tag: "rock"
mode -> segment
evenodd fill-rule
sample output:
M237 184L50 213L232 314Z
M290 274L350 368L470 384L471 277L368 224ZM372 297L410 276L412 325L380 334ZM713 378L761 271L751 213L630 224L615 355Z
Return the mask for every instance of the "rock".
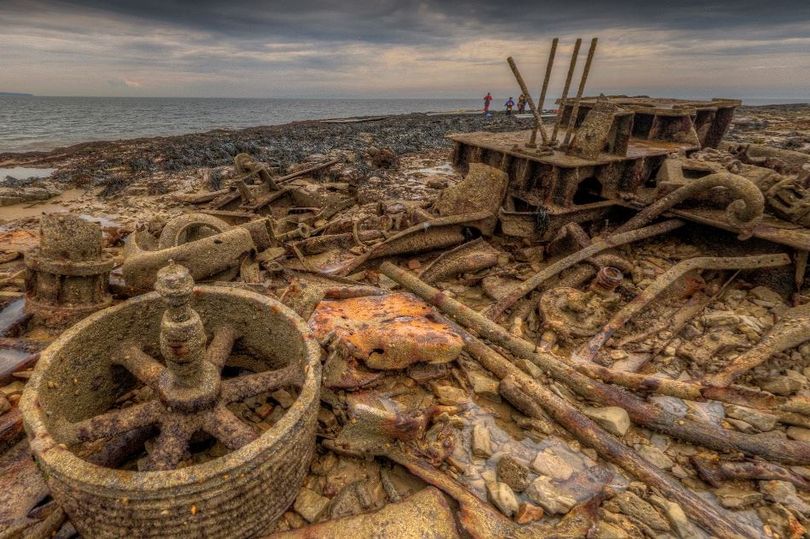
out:
M760 431L765 432L771 430L776 427L777 417L773 415L749 408L735 405L726 405L725 410L727 416L743 421L751 425Z
M574 469L564 458L556 454L553 449L548 448L537 454L531 465L534 470L543 475L558 481L563 481L567 480L573 475Z
M489 458L493 453L490 433L486 425L478 424L473 427L472 436L472 454L477 457L482 458Z
M577 503L576 499L571 496L552 483L548 477L542 476L534 480L526 492L527 497L532 501L538 504L546 511L551 514L563 514L568 512Z
M802 385L801 381L794 377L788 376L780 376L769 381L762 386L763 390L782 396L790 395L801 389Z
M604 504L606 509L622 513L657 531L664 532L670 530L670 525L656 509L649 503L630 491L625 491L620 493Z
M503 455L497 463L497 476L500 481L507 484L516 492L523 492L530 484L528 467L523 464L510 455Z
M511 487L505 483L499 482L491 482L486 484L488 498L501 512L510 517L516 513L518 509L518 501Z
M737 488L732 486L724 486L715 490L714 493L718 498L721 505L729 509L740 509L754 504L761 500L763 496L760 492L748 489Z
M11 409L12 405L9 401L4 395L0 394L0 415L3 414Z
M521 502L515 516L515 521L519 524L526 524L537 521L543 518L544 512L542 508L527 502Z
M471 371L466 374L474 392L474 393L495 402L500 402L501 398L499 392L499 381L483 373L475 371Z
M770 481L760 481L759 486L761 491L768 500L782 504L805 515L810 515L810 506L803 499L798 496L795 486L791 482L772 480Z
M631 425L630 419L626 411L622 408L614 406L594 408L586 408L583 412L605 429L616 436L623 437Z
M655 496L650 499L662 510L669 521L672 529L680 539L702 539L705 535L697 530L693 524L689 520L680 505L674 502Z
M594 532L587 537L594 539L626 539L632 536L617 525L603 521L599 521L596 526Z
M675 463L662 451L656 447L651 445L645 445L638 449L640 455L653 464L661 469L668 470L672 468Z
M757 299L771 304L778 305L784 303L782 296L770 288L763 286L757 286L749 291L750 295Z
M295 398L287 391L284 389L280 389L273 392L270 396L284 408L289 408L295 402Z
M451 406L465 403L469 401L469 397L465 391L456 387L448 385L433 385L433 391L437 398L440 404Z
M443 178L434 177L427 180L425 184L428 188L435 189L445 189L448 185L448 181Z
M294 509L310 523L316 522L329 505L330 501L329 499L308 488L304 487L299 492L294 503Z
M787 434L788 438L804 442L810 442L810 429L799 427L791 426L787 428Z

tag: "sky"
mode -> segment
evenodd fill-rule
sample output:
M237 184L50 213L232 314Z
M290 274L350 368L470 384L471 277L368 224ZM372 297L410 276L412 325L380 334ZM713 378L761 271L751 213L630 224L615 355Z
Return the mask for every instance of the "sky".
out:
M584 38L580 67L591 38L598 35L599 42L586 93L696 97L773 97L802 99L810 97L810 0L684 0L659 3L653 0L503 0L499 1L377 0L232 0L225 2L206 0L0 0L0 91L71 96L378 98L478 98L488 91L497 96L517 94L516 85L504 59L513 56L536 97L553 36L560 38L550 95L559 95L576 37Z

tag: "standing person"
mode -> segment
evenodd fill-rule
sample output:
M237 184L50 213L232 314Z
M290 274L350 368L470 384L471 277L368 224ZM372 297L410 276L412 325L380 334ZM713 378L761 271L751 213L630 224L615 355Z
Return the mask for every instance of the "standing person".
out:
M521 94L518 99L518 113L524 113L527 102L527 100L525 94Z
M484 98L484 112L485 114L489 112L489 109L491 101L493 101L493 98L489 92L488 92L486 96Z
M507 115L511 115L512 110L515 104L515 103L512 97L509 97L505 104L506 109L506 113Z

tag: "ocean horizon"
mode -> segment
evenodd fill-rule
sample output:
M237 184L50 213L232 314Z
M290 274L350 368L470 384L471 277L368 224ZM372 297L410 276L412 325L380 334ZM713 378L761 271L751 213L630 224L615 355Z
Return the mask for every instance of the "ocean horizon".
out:
M471 98L328 98L192 98L170 97L75 97L8 95L0 95L0 153L9 152L44 151L85 142L179 135L216 129L231 129L284 124L295 121L418 113L481 110L483 100ZM809 99L743 98L743 104L750 105L810 103ZM496 97L491 110L499 111L508 96Z

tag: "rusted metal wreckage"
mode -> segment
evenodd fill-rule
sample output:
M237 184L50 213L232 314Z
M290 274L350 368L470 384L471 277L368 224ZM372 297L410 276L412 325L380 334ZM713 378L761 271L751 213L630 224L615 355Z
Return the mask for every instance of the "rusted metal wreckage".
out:
M500 454L483 501L463 480L459 427L470 440L471 458L494 459L487 435L454 415L473 406L463 389L436 381L451 378L493 399L503 398L544 433L563 427L574 440L666 497L661 508L685 514L716 537L750 536L753 529L699 495L621 440L631 423L710 450L759 459L716 462L697 454L691 464L708 483L750 478L782 480L808 491L808 478L785 466L810 464L810 443L766 434L745 433L676 414L644 398L651 393L695 401L708 400L768 412L785 424L810 426L808 399L734 385L736 380L774 355L808 341L809 304L786 308L757 344L706 379L683 380L612 368L601 363L602 346L684 275L704 270L748 270L796 266L797 287L803 283L810 238L806 200L796 196L795 157L748 147L731 148L736 159L722 161L709 151L719 145L740 102L732 100L696 101L582 95L598 43L593 39L575 96L568 97L582 40L576 42L556 120L549 134L541 116L558 43L553 41L539 102L528 101L537 122L531 131L454 135L453 163L467 173L462 181L443 190L430 207L380 204L380 230L359 228L357 219L334 224L339 211L356 204L347 185L298 179L336 164L330 159L283 176L244 154L235 156L233 188L177 198L206 207L170 220L158 234L140 228L128 238L119 284L110 287L112 256L102 249L100 227L70 216L43 217L41 246L26 255L29 311L41 317L51 312L82 319L44 351L19 403L32 452L59 507L39 525L46 536L67 517L87 537L150 536L255 536L269 531L292 504L302 525L280 537L422 537L427 529L442 537L583 537L593 532L608 480L592 496L552 500L548 477L526 471L514 489L507 481L509 462ZM795 260L781 251L737 256L696 256L672 265L625 305L617 293L635 267L612 249L681 229L685 220L734 232L743 240L755 237L798 250ZM348 457L385 457L430 486L403 500L392 485L383 485L392 504L376 507L356 484L342 488L373 514L343 516L338 494L331 501L313 490L321 479L305 480L310 470L325 466L316 456L316 431L323 449ZM543 244L555 260L502 294L487 310L479 313L432 284L498 266L502 251L489 241L498 233ZM245 289L260 283L258 266L287 256L300 263L278 300ZM524 303L542 315L544 332L536 342L521 335L519 302L569 270L552 288ZM602 219L621 209L637 213L604 236L592 238L577 224ZM410 293L343 277L382 259L378 272ZM416 275L390 262L398 256L445 249ZM624 426L607 424L571 396L623 412ZM330 248L354 248L349 257L319 265L312 258ZM679 315L686 319L707 305L711 298L699 291ZM242 412L262 426L248 425L232 407L260 396L265 399ZM554 341L584 339L567 358L553 349ZM214 457L197 462L192 446L217 444ZM266 394L281 390L273 422L263 422L272 407ZM240 276L241 285L203 286L194 281L231 281ZM531 491L538 506L517 502L516 493ZM525 95L531 95L513 59L508 61ZM111 287L119 296L136 296L112 307ZM499 323L512 310L510 329ZM542 522L543 511L562 518ZM566 239L576 246L564 255Z

